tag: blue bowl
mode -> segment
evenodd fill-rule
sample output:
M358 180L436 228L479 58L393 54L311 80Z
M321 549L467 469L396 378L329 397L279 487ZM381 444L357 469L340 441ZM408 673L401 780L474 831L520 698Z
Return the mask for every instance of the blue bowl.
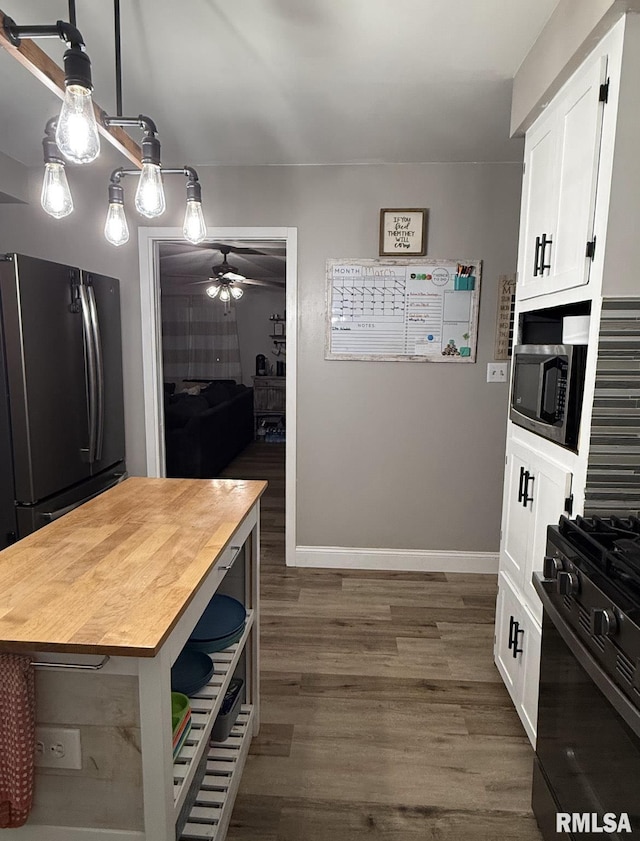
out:
M188 696L196 693L207 684L214 672L214 665L211 659L205 653L184 649L171 668L171 691L181 693Z
M212 652L222 650L238 640L243 632L246 620L246 610L240 602L232 597L220 594L215 594L200 619L187 643L187 649L203 652Z

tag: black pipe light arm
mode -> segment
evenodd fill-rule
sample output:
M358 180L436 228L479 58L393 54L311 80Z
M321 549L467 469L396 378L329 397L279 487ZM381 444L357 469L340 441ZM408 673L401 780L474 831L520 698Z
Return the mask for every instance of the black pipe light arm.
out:
M59 19L55 24L45 25L28 25L18 26L13 19L5 15L3 21L3 27L6 34L13 45L19 47L22 38L36 39L41 38L58 38L68 43L71 48L85 49L85 43L82 35L75 25Z
M111 116L105 115L103 118L103 124L107 127L111 126L130 127L137 127L143 130L146 134L157 135L157 128L155 122L148 116L140 114L136 117Z
M44 163L63 163L64 162L55 140L55 134L57 123L57 117L52 117L47 122L45 129L45 135L42 141L43 145Z
M69 46L63 56L65 77L65 86L78 85L90 91L93 89L91 70L91 61L86 51L84 39L77 27L70 23L59 19L55 24L45 25L30 25L18 26L13 19L5 15L3 19L3 28L7 37L15 47L19 47L22 38L59 38Z
M191 184L196 184L200 187L199 177L196 170L190 166L186 165L181 168L162 168L162 175L168 175L179 174L188 178L187 188ZM110 179L110 183L115 184L119 184L122 178L128 175L140 176L142 172L138 169L132 169L118 168L111 173Z
M103 124L107 127L113 126L128 127L137 127L143 130L145 134L141 143L142 155L142 164L148 163L160 166L161 162L161 148L159 139L157 137L157 128L155 123L150 117L141 114L136 117L111 116L105 115L103 118Z

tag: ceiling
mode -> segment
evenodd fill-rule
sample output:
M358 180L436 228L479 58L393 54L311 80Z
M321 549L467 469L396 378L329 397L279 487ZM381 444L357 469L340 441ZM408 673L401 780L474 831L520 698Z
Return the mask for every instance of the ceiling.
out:
M164 242L159 244L161 286L163 294L192 294L204 289L211 281L212 267L221 264L223 257L219 249L222 244L231 248L226 261L246 279L244 286L285 292L286 241L226 239L222 242L207 242L197 246L182 241Z
M522 159L522 142L508 138L512 78L559 0L338 0L185 0L177 5L169 0L121 0L124 110L127 115L147 114L157 122L165 165L235 165L385 163L448 161L511 161ZM0 150L29 166L42 162L41 141L45 120L59 110L58 100L0 48ZM96 101L110 113L115 113L112 0L77 0L77 21L92 59ZM2 9L20 24L42 24L68 18L67 0L2 0ZM39 40L38 44L62 64L63 43L55 40Z

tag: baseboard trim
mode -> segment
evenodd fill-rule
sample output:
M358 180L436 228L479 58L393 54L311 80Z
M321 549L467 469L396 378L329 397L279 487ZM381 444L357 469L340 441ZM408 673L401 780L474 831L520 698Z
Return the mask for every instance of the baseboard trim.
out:
M296 546L293 566L300 567L400 571L482 573L498 573L499 553L425 550L406 550L305 546Z

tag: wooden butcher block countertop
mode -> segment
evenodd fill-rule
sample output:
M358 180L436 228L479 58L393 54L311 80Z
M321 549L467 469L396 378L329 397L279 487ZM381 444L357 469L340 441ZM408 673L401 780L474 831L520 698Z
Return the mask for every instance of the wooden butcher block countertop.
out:
M154 656L190 602L195 592L230 544L234 532L267 487L264 481L130 478L0 553L0 650L74 652L131 656Z

